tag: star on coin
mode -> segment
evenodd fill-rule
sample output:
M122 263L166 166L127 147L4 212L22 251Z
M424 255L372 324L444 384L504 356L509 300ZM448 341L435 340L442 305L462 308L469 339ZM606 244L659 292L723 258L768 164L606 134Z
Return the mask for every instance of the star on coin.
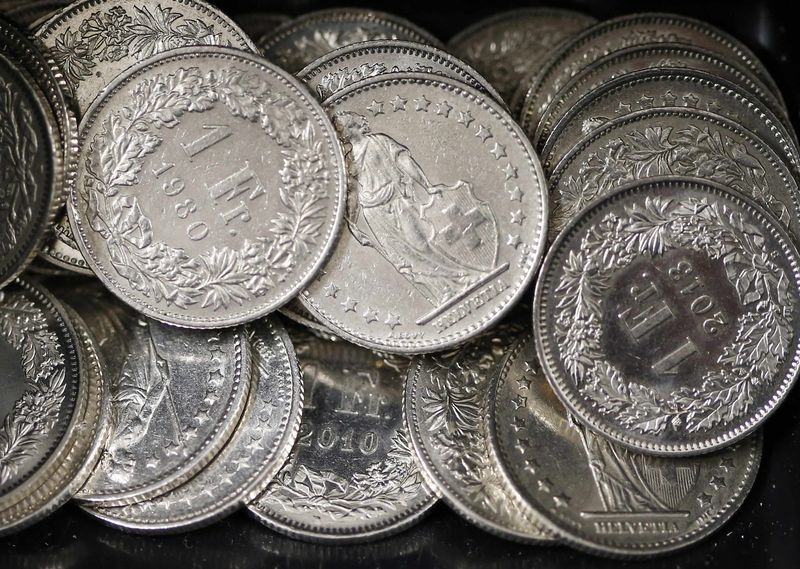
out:
M517 379L516 380L519 389L523 389L527 390L530 389L532 382L531 380L525 377L521 377Z
M526 424L525 418L521 417L515 416L513 420L513 426L514 430L518 432L521 429L525 428Z
M570 500L571 502L571 497L566 494L562 492L559 496L553 496L553 501L555 506L560 508L564 508L568 507Z
M437 106L436 110L436 114L441 116L448 117L453 108L447 101L443 100Z
M714 475L710 480L708 484L716 490L726 487L725 477Z
M330 283L323 288L324 293L328 297L335 298L340 290L335 284Z
M653 108L654 99L653 97L642 95L637 102L642 109Z
M406 110L407 99L402 98L398 93L390 102L395 112L402 110Z
M493 136L489 128L479 123L475 136L479 138L484 142Z
M527 218L521 210L511 211L510 214L511 222L520 225L522 225L525 219Z
M525 194L520 190L519 186L514 186L512 189L508 190L510 199L512 201L517 201L522 202L522 198Z
M682 96L683 100L686 104L686 106L692 108L696 108L699 102L699 98L691 92L690 94Z
M709 493L704 492L697 496L697 500L701 507L705 508L711 505L712 497Z
M522 243L522 242L519 235L515 235L509 234L507 238L507 244L515 249L517 249Z
M620 102L619 102L618 106L615 112L618 114L627 114L631 112L631 105L626 103Z
M496 142L490 152L495 158L497 160L507 156L505 151L506 147Z
M548 477L537 481L537 486L539 491L543 492L548 493L552 490L552 484Z
M399 316L391 313L389 313L387 319L385 322L386 326L387 325L392 329L393 329L401 324Z
M518 174L517 168L514 167L509 163L504 170L503 170L507 180L519 177ZM524 195L521 191L520 193L520 202L521 200L521 196Z
M726 470L727 471L734 468L735 466L733 459L730 457L726 457L720 460L720 468L722 468Z
M365 320L368 324L379 320L377 311L373 309L368 307L366 311L364 312L363 316Z
M463 111L459 111L459 116L457 120L458 123L463 125L468 128L473 121L474 123L474 119L471 115L469 109Z
M669 89L663 96L663 101L665 106L674 106L675 102L676 102L677 98Z
M383 108L384 104L383 102L379 102L373 99L371 104L365 108L373 114L373 116L377 116L384 113Z
M431 103L423 94L422 96L414 100L415 106L416 111L427 112L429 107Z
M348 296L345 301L342 302L341 305L344 308L345 312L355 312L358 302L354 300Z
M165 446L164 450L165 456L169 457L174 456L178 456L181 449L181 445L176 441L172 441Z
M512 401L512 402L517 410L526 406L527 402L527 397L521 395L517 395Z

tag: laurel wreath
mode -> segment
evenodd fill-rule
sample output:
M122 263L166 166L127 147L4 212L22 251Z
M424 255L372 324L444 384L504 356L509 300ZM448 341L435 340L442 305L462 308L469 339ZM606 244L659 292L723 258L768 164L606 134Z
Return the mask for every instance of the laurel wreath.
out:
M322 160L323 153L312 124L296 101L286 95L275 93L259 75L235 68L203 73L195 67L141 81L131 92L131 104L113 113L104 121L102 131L92 139L83 190L80 196L85 202L89 226L102 236L108 249L111 263L133 289L156 301L184 308L196 304L216 310L265 294L289 275L299 259L318 241L323 219L329 174ZM184 114L209 110L218 103L223 104L231 114L257 124L281 148L282 164L279 197L286 210L270 221L266 237L244 241L241 248L215 247L195 257L154 238L151 220L142 212L136 196L119 196L119 189L136 184L146 156L154 152L161 143L163 130L174 128Z
M28 300L18 295L4 298L0 291L0 338L10 344L20 353L27 386L22 396L17 400L0 427L0 485L5 484L16 475L23 460L39 451L43 440L54 427L64 402L66 385L64 359L58 348L58 339L55 333L48 328L46 318L40 309Z
M786 357L792 332L790 324L795 304L785 272L774 260L778 254L765 252L763 235L739 213L705 199L689 198L682 200L647 197L644 204L626 207L623 217L611 212L585 234L578 251L571 252L564 262L564 272L555 290L556 311L555 330L565 369L581 393L603 414L612 416L624 427L642 433L661 433L670 428L697 432L736 420L752 406L754 388L771 381ZM723 262L726 274L746 312L737 318L734 342L724 348L714 367L706 372L699 387L682 387L667 397L640 383L625 381L619 371L604 356L602 346L602 298L612 285L612 275L642 255L655 256L676 248L689 249Z

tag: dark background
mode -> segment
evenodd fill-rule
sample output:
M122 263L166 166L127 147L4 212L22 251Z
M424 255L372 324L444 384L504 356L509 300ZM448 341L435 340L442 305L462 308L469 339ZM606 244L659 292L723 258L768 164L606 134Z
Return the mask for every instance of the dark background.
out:
M464 569L652 567L800 568L800 389L796 390L766 424L764 456L755 487L736 516L711 538L680 552L645 561L610 561L572 551L566 547L528 547L501 540L472 527L439 503L423 522L401 534L368 545L324 546L294 541L271 532L241 513L210 527L182 535L155 537L132 536L106 527L69 505L40 523L12 537L0 540L0 569L94 567L102 569L165 567L258 568L451 568ZM713 2L689 1L584 1L552 2L546 5L581 10L601 19L641 11L667 11L704 19L744 41L762 59L782 89L793 120L797 124L800 81L800 23L793 16L793 2L747 1ZM314 9L347 5L372 7L399 14L430 30L444 41L468 24L498 12L537 3L490 0L480 3L433 0L422 1L324 2L302 0L293 2L216 2L229 13L258 10L294 15Z

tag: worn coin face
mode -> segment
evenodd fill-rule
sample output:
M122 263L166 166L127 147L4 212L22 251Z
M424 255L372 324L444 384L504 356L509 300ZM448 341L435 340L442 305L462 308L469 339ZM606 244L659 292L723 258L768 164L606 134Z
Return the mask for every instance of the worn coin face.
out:
M767 211L745 196L708 182L663 178L630 185L590 206L555 240L537 285L534 307L534 327L541 364L559 397L584 425L624 445L656 454L681 455L704 453L723 447L749 434L779 405L796 379L800 362L800 258L789 236Z
M614 51L637 45L665 42L686 44L713 51L721 57L746 68L766 84L775 95L779 97L779 92L768 72L752 52L737 40L706 23L680 16L656 13L652 14L636 14L607 20L588 29L573 38L557 53L550 58L530 81L522 104L521 123L526 132L533 135L540 119L557 92L574 76L600 58Z
M247 404L242 417L230 439L216 457L196 475L184 484L158 497L119 507L87 507L93 515L114 526L127 530L146 533L171 533L207 525L227 515L259 494L285 462L297 435L303 399L303 387L293 347L286 332L277 320L262 319L248 330L253 354L253 372Z
M566 40L596 22L595 18L575 11L547 8L528 8L504 12L478 22L459 33L448 42L448 48L474 66L496 87L504 99L509 102L523 79L529 76L555 50Z
M50 56L59 64L73 93L81 117L98 95L120 74L139 62L165 51L186 46L218 45L256 52L255 46L241 29L219 10L206 3L192 0L163 0L132 3L125 0L82 0L71 4L40 25L35 34L47 47Z
M273 32L275 29L291 20L289 16L282 14L263 12L247 12L234 14L233 19L247 35L249 37L256 40L269 33Z
M247 397L250 374L249 349L244 331L240 328L212 332L174 328L140 317L117 302L100 287L86 284L66 299L81 315L98 343L106 367L109 386L110 435L99 464L77 496L81 501L106 505L124 505L160 495L186 481L207 465L227 441L238 422Z
M283 305L308 283L326 259L341 225L346 189L342 150L328 117L298 81L258 57L230 49L199 47L168 51L133 68L115 81L84 117L79 170L69 212L74 232L87 263L109 289L141 313L180 326L218 328L253 320Z
M458 512L480 527L506 538L533 543L554 540L554 535L543 526L538 514L523 501L511 484L489 447L487 425L484 419L490 408L488 389L492 377L497 371L499 361L522 330L522 326L500 325L494 332L449 353L419 357L413 361L409 370L404 395L404 411L410 436L424 473L433 487L438 489L442 498Z
M493 442L499 450L504 467L521 493L565 539L574 545L593 552L616 556L648 556L683 547L709 535L725 523L743 502L755 478L760 460L762 443L760 432L717 452L699 457L667 458L633 452L593 433L575 421L557 399L538 365L533 341L529 339L520 344L510 353L494 387Z
M437 46L441 43L431 34L408 21L388 13L371 10L349 8L345 9L334 9L311 12L292 20L258 40L258 46L266 58L292 73L297 73L315 60L335 50L355 43L373 40L404 40Z
M305 404L299 435L289 460L263 494L248 506L249 512L269 527L296 538L317 541L364 541L397 532L417 521L435 503L435 497L425 484L414 455L402 417L402 385L409 361L400 358L388 359L350 344L329 342L307 335L295 336L295 344L305 384Z
M329 98L345 88L362 80L395 72L433 73L459 80L502 102L502 99L492 86L468 65L451 55L432 46L406 41L375 40L353 44L336 50L312 62L296 75L322 100Z
M546 186L538 159L518 126L495 101L461 83L449 79L420 74L395 74L358 83L325 102L344 142L350 169L350 198L347 225L325 270L300 296L301 302L320 320L342 337L378 350L409 353L432 352L465 341L495 323L523 293L539 263L543 247L547 215Z
M800 236L800 208L798 204L797 183L787 165L763 140L734 121L715 114L690 108L654 108L634 112L603 124L584 139L574 144L572 150L555 167L549 179L552 214L550 218L550 234L551 240L591 201L626 183L666 175L705 179L720 183L746 194L768 208L793 235Z

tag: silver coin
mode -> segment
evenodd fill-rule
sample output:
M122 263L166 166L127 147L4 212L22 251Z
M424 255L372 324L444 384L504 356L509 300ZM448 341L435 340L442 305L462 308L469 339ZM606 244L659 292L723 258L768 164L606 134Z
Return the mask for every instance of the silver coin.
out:
M555 137L552 133L554 128L577 104L584 96L612 80L630 73L647 69L685 68L708 73L735 84L750 93L777 115L785 118L786 110L768 88L745 68L727 62L711 51L683 44L667 43L655 43L635 46L611 52L578 73L556 94L539 121L532 139L537 150L542 150ZM680 105L685 102L676 100Z
M699 457L665 458L633 452L587 430L572 418L553 393L538 365L533 341L529 339L520 344L510 353L494 389L493 442L499 450L505 468L521 493L568 542L582 549L613 556L649 556L681 548L706 537L721 527L742 504L754 481L760 460L762 444L760 432L717 452Z
M267 526L295 538L316 541L365 541L397 532L419 520L435 502L435 496L428 488L419 469L402 418L402 382L408 366L408 360L386 358L350 344L329 342L307 335L295 336L295 344L305 383L305 406L298 439L287 463L262 495L247 506L250 513Z
M313 332L321 334L326 338L332 341L337 339L336 335L327 327L316 319L297 299L291 301L279 310L282 315L294 322L303 326Z
M82 146L76 183L69 208L70 222L86 262L111 291L142 313L170 324L200 328L217 328L246 322L267 314L288 301L314 277L334 245L344 212L346 185L342 150L330 121L300 82L257 56L227 48L195 47L168 51L137 65L118 78L86 114L81 126Z
M33 259L45 238L47 230L63 200L63 183L65 175L63 146L56 120L48 101L26 69L4 55L0 55L0 160L3 172L0 192L0 288L10 283Z
M689 108L655 108L635 112L608 122L574 145L572 150L555 167L549 179L551 195L550 239L554 238L586 204L625 183L664 175L685 176L718 182L748 195L767 207L793 235L800 237L800 204L798 200L797 183L787 165L767 144L736 122L712 113Z
M260 494L284 463L292 448L299 428L303 397L303 387L293 347L286 332L277 320L264 319L252 325L248 333L253 353L253 375L247 403L242 418L227 444L212 461L186 483L158 497L119 507L87 507L94 516L115 527L142 533L174 533L207 525L231 513Z
M766 84L776 96L780 97L779 90L761 62L740 42L709 24L681 16L654 13L650 14L635 14L607 20L586 30L572 39L543 65L537 75L532 78L527 88L522 107L519 124L532 136L540 119L557 92L574 76L598 59L614 51L634 46L663 42L687 44L715 52L722 58L747 69Z
M103 358L109 385L110 435L99 463L86 484L76 496L81 502L106 506L125 505L160 495L178 486L196 474L210 462L230 437L239 420L247 398L251 365L245 330L239 328L211 332L170 327L148 319L143 319L116 301L97 284L87 283L64 299L81 315L96 340Z
M449 48L480 71L498 89L505 101L510 102L520 83L536 69L565 41L596 22L595 18L575 11L538 7L518 9L500 13L480 21L465 29L452 38L448 43Z
M68 4L70 0L33 0L35 1L22 2L18 5L5 11L5 16L21 27L33 29L44 20Z
M433 73L459 80L492 97L502 103L502 99L495 89L472 68L455 57L432 46L406 41L375 40L358 43L340 48L315 60L296 74L321 100L327 99L345 88L362 80L395 72Z
M441 43L429 33L406 20L390 14L373 10L347 8L315 11L294 19L259 39L257 43L265 57L292 73L296 73L315 60L335 50L355 43L372 40L404 40L437 46Z
M348 223L325 270L300 296L301 302L322 322L342 337L373 349L402 353L434 352L470 339L500 319L523 294L541 259L547 220L546 186L539 162L522 131L499 104L460 82L428 75L399 73L360 82L324 103L344 140L350 168L350 197Z
M292 20L288 15L258 11L259 12L247 12L234 14L233 19L246 34L249 37L255 40L260 38L267 34L272 32L280 26Z
M408 430L423 472L432 488L436 488L445 502L471 522L488 531L513 540L531 543L551 542L555 536L543 526L538 514L524 502L510 483L489 447L487 425L483 419L489 410L488 387L502 357L523 329L520 325L500 325L492 333L448 353L421 357L414 359L409 370L404 393L404 412Z
M677 108L700 109L729 119L755 135L767 144L795 174L800 173L800 155L790 133L782 120L749 93L731 83L713 75L690 69L661 68L633 72L607 82L580 99L553 128L552 135L542 149L543 167L547 173L584 137L589 136L604 124L636 111L658 108Z
M70 225L66 207L60 210L51 228L51 233L43 244L39 256L55 268L65 269L71 272L87 276L94 276L94 272L90 268L79 249Z
M71 4L40 25L35 34L62 70L74 94L80 117L84 115L93 101L113 79L134 65L161 52L186 46L219 45L255 52L256 48L249 38L222 12L204 2L193 0L148 0L132 3L125 0L81 0Z
M541 271L534 306L534 328L541 363L557 394L580 421L601 434L633 449L664 455L687 455L709 452L739 440L755 430L783 400L796 379L800 362L800 259L791 239L769 213L744 195L709 182L664 178L634 183L588 207L556 240Z

